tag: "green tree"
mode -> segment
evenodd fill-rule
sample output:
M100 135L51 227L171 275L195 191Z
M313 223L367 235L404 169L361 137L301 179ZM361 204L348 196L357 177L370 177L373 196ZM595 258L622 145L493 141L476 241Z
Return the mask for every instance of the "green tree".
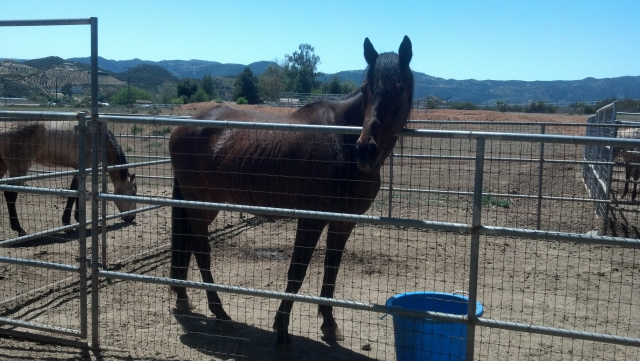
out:
M281 68L278 66L272 65L267 67L265 71L259 78L258 83L258 87L260 98L264 100L271 101L276 101L279 99L280 95L285 89L285 82L284 75Z
M201 87L189 98L189 103L206 102L210 100L209 96L206 93L202 87Z
M341 83L342 91L343 94L349 94L358 89L358 86L355 82L351 80L348 80Z
M328 83L326 83L324 89L326 93L331 94L341 94L342 92L342 87L340 82L339 77L334 75Z
M165 104L170 104L177 96L177 91L175 83L167 82L163 82L159 89L159 91L160 103Z
M285 55L286 60L283 68L285 74L286 84L287 91L302 93L311 93L313 89L317 86L315 78L320 74L317 71L317 66L320 62L320 57L314 54L314 48L308 44L299 44L299 51L294 52L292 55Z
M68 83L66 83L61 87L60 91L63 95L71 97L73 95L72 88L72 84Z
M242 97L246 98L249 104L256 104L260 102L260 99L258 94L257 79L249 67L245 67L242 73L240 73L236 79L234 90L233 100Z
M129 100L133 101L138 100L153 100L152 95L148 92L138 88L132 86L130 87L125 87L111 96L110 103L120 105L126 105L131 104Z
M177 96L183 99L183 103L188 103L193 95L198 91L198 83L196 79L186 78L179 81L177 85Z
M213 78L208 74L203 77L202 82L202 88L206 94L207 94L210 99L214 99L217 95L217 93L214 82Z

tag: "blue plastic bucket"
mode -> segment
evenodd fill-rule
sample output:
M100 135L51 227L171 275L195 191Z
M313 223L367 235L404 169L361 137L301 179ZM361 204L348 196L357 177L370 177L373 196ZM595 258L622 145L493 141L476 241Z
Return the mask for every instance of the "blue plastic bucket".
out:
M464 360L466 356L466 340L467 324L450 322L421 318L414 318L394 315L392 311L396 354L399 361L436 360ZM387 308L395 306L410 310L438 312L459 315L467 315L468 307L468 298L456 294L433 292L412 292L393 296L386 301ZM476 317L482 316L483 311L482 303L476 302Z

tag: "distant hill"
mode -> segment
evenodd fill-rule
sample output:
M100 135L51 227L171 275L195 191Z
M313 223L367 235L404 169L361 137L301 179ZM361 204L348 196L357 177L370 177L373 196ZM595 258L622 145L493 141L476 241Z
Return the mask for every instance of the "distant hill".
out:
M123 82L132 84L139 88L155 93L158 89L158 87L165 83L176 83L179 79L166 69L160 66L141 63L141 64L126 70L120 73L114 74L115 78Z
M613 98L622 99L640 99L640 76L630 76L601 79L589 78L571 81L525 81L465 80L444 79L430 76L423 73L414 72L415 82L414 98L423 98L427 96L436 96L441 99L451 102L471 102L481 105L485 104L494 105L496 101L503 101L512 104L523 104L529 101L543 101L551 103L593 101ZM334 74L344 80L350 80L359 84L362 80L363 71L344 71ZM325 75L326 79L334 75Z
M255 75L262 74L269 65L277 65L276 63L268 61L263 61L252 63L248 65L236 64L225 64L213 61L195 60L167 60L155 62L137 59L127 60L111 60L99 57L98 62L99 67L114 73L122 73L141 64L155 65L166 69L179 79L188 78L200 79L206 75L214 77L234 77L243 71L245 67L249 67ZM90 57L82 58L71 58L67 60L90 65Z
M570 81L530 81L460 80L438 78L419 72L414 72L415 80L414 98L420 99L431 95L449 102L469 102L481 105L494 105L498 101L514 104L522 104L532 101L544 101L550 103L594 101L614 98L621 99L640 99L640 76L630 76L601 79L590 78ZM100 57L98 63L100 69L101 85L121 85L130 81L132 85L154 92L164 83L176 83L179 79L190 78L200 79L206 75L216 78L234 78L248 66L256 76L262 74L268 66L278 64L268 61L255 62L248 65L236 64L225 64L213 61L195 60L167 60L156 62L137 59L127 60L111 60ZM54 56L40 59L19 61L24 68L20 70L23 77L25 72L32 72L30 83L50 89L52 68L65 68L68 79L82 79L74 81L85 84L84 76L74 75L73 71L89 73L90 57L63 59ZM344 81L351 80L357 84L361 83L363 70L349 70L321 76L320 80L325 81L335 76ZM18 84L12 84L11 88L16 94L21 92ZM58 83L68 81L59 78L61 73L57 71ZM4 69L18 69L4 66ZM36 75L46 79L34 78ZM37 75L38 71L44 75Z

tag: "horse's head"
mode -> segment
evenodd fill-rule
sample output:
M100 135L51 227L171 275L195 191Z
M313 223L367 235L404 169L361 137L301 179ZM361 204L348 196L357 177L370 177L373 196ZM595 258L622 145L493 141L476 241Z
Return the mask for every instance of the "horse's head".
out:
M362 109L364 116L361 133L356 143L356 159L358 168L364 172L376 171L391 152L397 139L397 134L405 125L411 109L414 85L413 75L409 66L412 56L412 45L410 40L406 35L399 48L398 54L392 53L386 53L378 54L367 37L364 43L364 55L368 65L364 81L361 87L362 99Z
M114 187L114 193L120 195L133 196L137 196L137 185L135 181L135 174L131 174L125 169L121 169L119 172L119 180L113 181ZM127 212L136 209L136 203L132 202L116 201L114 202L120 213ZM128 214L121 216L121 219L126 222L133 222L137 216L134 214Z

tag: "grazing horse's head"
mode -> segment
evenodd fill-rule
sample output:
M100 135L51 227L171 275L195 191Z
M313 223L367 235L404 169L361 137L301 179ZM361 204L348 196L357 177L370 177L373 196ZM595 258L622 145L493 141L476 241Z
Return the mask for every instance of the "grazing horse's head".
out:
M114 186L114 193L118 195L133 196L137 196L137 185L135 181L135 174L130 174L127 168L123 168L107 172ZM117 140L111 131L107 131L107 161L108 165L123 165L127 164L126 156ZM136 202L114 201L115 204L120 213L131 211L136 209ZM133 222L136 217L135 213L131 214L122 215L121 219L126 222Z
M114 187L114 193L120 195L133 196L137 196L137 185L135 181L135 174L130 174L126 169L122 169L118 171L119 173L118 180L113 181ZM136 209L136 203L130 202L117 201L113 202L121 213L131 211ZM136 214L121 215L121 219L126 222L132 222L136 219Z
M392 53L386 53L378 54L367 37L364 43L364 55L368 65L364 81L361 87L362 99L362 107L364 118L362 131L356 143L356 159L358 168L364 172L370 172L378 170L381 164L390 153L397 139L397 134L405 125L411 109L414 84L413 76L409 66L412 56L412 45L410 40L406 35L399 48L398 54Z

